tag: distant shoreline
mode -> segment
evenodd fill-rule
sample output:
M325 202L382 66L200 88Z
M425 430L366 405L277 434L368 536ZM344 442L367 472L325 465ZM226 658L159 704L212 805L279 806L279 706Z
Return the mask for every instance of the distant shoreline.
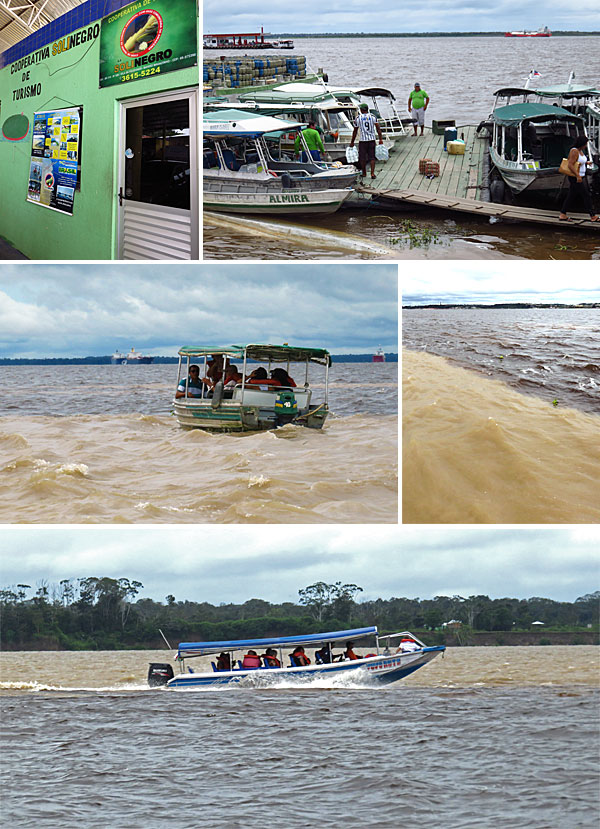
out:
M24 366L29 365L111 365L111 355L96 356L65 358L0 358L0 365ZM347 354L345 355L331 355L333 363L371 363L373 354ZM173 364L178 364L178 357L162 357L158 356L153 358L153 363L144 365ZM385 353L385 362L398 363L398 353ZM247 362L256 362L250 360Z
M499 303L489 304L467 303L433 303L422 305L403 305L401 310L438 309L534 309L563 309L586 310L600 308L600 303L585 303L573 304L551 303L520 303Z
M481 32L422 32L400 33L393 32L359 33L270 33L280 37L305 39L326 38L404 38L427 37L504 37L506 29L501 31ZM552 37L579 36L600 36L600 31L552 31Z

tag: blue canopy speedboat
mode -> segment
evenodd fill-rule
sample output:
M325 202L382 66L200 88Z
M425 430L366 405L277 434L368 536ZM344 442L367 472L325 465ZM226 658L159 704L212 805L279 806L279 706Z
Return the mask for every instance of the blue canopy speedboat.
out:
M379 635L376 626L363 628L298 636L230 641L180 643L175 658L179 665L179 673L175 674L170 664L151 663L148 678L149 684L153 686L165 685L176 690L221 687L260 687L275 685L282 681L304 684L316 679L329 680L347 675L354 683L372 686L383 686L397 681L414 672L445 651L445 646L428 647L408 631L391 634ZM212 671L192 672L191 668L186 669L186 660L198 657L208 657L217 654L220 660L211 662ZM365 655L354 654L355 658L345 658L344 653L334 654L333 649L342 642L348 651L348 646L369 650ZM363 646L361 642L367 637L376 644ZM306 648L318 648L312 655L306 652ZM256 663L254 667L248 667L252 660ZM309 664L299 664L309 659Z

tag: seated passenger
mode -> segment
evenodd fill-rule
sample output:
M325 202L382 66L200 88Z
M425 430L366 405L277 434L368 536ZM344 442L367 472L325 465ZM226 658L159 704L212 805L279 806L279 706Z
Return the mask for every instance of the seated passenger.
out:
M220 671L231 671L231 657L230 653L221 652L218 657L216 662L217 670Z
M187 398L199 398L204 396L203 391L204 386L203 382L199 377L199 365L191 365L189 369L189 376L187 380ZM175 396L176 399L182 398L186 396L186 378L182 378L179 382Z
M271 379L276 380L279 385L285 387L296 387L296 383L283 368L276 368L271 371Z
M277 668L281 667L281 662L277 656L277 651L273 648L267 648L265 652L262 656L263 661L266 668Z
M294 649L291 656L292 658L291 660L295 666L303 666L311 664L311 660L305 653L304 646L299 646Z
M336 657L331 651L329 644L324 644L319 650L315 651L315 662L323 664L328 664L334 661Z
M247 669L258 668L262 667L261 659L258 655L255 650L248 650L248 653L244 657L242 663L242 669Z
M227 390L233 390L237 384L241 383L243 379L243 375L238 371L237 366L232 364L227 367L225 371L224 382L224 388Z
M351 640L346 643L346 649L344 652L343 656L345 660L355 660L363 658L362 656L356 654L353 650L354 644Z
M268 378L267 372L264 367L259 367L251 372L251 373L246 379L246 385L269 386L280 386L279 382Z

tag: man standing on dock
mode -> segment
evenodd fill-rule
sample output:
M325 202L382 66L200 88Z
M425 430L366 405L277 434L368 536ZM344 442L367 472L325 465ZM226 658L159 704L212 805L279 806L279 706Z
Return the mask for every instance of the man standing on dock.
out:
M409 93L408 106L409 113L413 112L413 116L414 136L417 136L418 125L421 129L421 137L424 133L424 113L428 106L430 100L428 94L421 87L419 83L414 83L414 89Z
M371 179L375 179L375 163L376 159L375 150L375 130L379 137L379 144L383 144L383 135L379 124L376 118L368 112L368 106L365 102L360 105L360 113L355 120L355 124L351 139L350 147L353 147L357 133L360 131L359 142L359 164L361 171L361 177L366 177L366 168L367 162L370 162L371 172Z

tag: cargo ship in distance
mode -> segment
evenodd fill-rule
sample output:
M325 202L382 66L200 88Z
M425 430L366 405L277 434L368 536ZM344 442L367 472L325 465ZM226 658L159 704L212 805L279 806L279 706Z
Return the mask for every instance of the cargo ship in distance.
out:
M553 36L548 27L543 27L536 31L522 31L506 32L504 37L549 37Z
M381 363L386 361L385 354L381 346L380 346L372 356L372 362L377 363Z
M128 365L149 364L153 363L154 357L150 356L145 356L138 352L132 347L130 352L124 354L116 350L111 357L111 364L116 365Z
M290 39L270 39L272 36L264 32L262 25L260 32L254 33L212 34L205 34L203 37L203 49L294 49L294 41Z

